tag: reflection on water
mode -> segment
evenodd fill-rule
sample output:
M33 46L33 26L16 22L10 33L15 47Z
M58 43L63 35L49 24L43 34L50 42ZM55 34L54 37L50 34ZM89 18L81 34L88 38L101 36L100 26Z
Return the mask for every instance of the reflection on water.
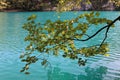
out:
M120 80L120 41L119 43L120 39L120 22L117 22L116 25L117 27L111 30L110 31L108 35L109 35L108 42L110 42L110 57L105 57L100 55L93 57L88 58L88 60L87 65L83 67L79 67L77 63L77 61L69 60L70 59L65 59L59 56L60 57L55 57L53 56L49 57L49 59L52 65L52 68L48 67L48 69L44 69L40 64L39 62L35 64L30 66L31 69L30 70L31 74L30 75L26 75L19 72L19 70L23 67L24 63L21 63L19 59L19 57L20 53L24 52L24 48L26 47L27 43L23 42L25 41L23 40L27 32L22 29L22 23L23 25L27 17L28 16L34 13L34 14L38 14L39 19L38 17L37 21L39 21L43 23L48 19L52 19L53 20L57 19L57 16L55 12L33 12L7 13L2 13L1 11L0 16L0 80ZM118 12L101 12L102 16L106 17L110 19L115 19L118 15L119 17L120 13ZM69 19L74 17L78 15L76 14L81 14L82 12L74 14L73 13L73 12L62 13L61 19ZM99 42L103 34L100 34L99 36L95 38L97 40L93 41L90 41L86 43L81 43L81 45L85 45L85 46ZM80 42L76 42L77 44Z
M72 74L65 72L63 72L59 69L61 68L55 67L54 67L52 71L49 70L48 72L49 80L62 80L60 79L65 80L103 80L104 77L107 71L107 68L102 66L100 66L100 67L96 69L94 68L88 68L90 67L85 68L85 73L83 74L77 74L79 75Z

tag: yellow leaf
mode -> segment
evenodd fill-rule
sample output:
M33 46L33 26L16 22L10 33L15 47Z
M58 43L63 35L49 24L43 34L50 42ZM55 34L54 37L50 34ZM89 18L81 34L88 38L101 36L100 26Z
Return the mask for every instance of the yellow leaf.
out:
M66 34L65 33L65 31L62 31L62 35Z
M63 50L67 53L68 53L68 49L66 48Z
M111 54L106 54L108 53L104 54L105 57L109 57L110 55Z
M70 48L74 48L74 44L69 45L72 47Z
M79 36L76 36L76 38L79 38Z

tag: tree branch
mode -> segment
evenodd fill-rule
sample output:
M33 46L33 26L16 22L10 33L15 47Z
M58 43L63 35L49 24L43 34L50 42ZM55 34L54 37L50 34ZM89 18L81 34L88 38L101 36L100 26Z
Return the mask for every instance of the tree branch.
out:
M106 35L105 38L106 39L107 38L107 34L109 30L110 27L118 20L120 20L120 16L118 17L109 24L101 28L95 33L91 36L87 38L82 40L80 39L74 38L76 39L70 39L72 40L83 41L87 41L94 37L100 32L106 28L107 28L105 35ZM104 39L102 43L104 43L105 40Z
M100 45L100 47L101 47L107 38L107 34L110 28L111 27L107 27L107 29L105 33L105 36L103 40Z

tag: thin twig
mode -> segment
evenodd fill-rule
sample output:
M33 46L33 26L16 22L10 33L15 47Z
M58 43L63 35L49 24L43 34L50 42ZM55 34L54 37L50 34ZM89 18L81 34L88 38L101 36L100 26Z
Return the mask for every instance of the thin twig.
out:
M108 27L105 33L105 36L103 40L100 45L100 47L101 47L107 38L107 34L110 28L111 27Z

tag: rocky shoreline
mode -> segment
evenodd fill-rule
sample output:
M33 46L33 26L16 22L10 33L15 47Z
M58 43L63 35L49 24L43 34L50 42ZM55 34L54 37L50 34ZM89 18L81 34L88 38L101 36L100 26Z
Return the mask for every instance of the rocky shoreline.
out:
M17 9L10 9L4 8L0 8L0 12L37 12L50 11L56 11L56 7L51 7L53 8L48 8L40 10L31 10ZM77 9L77 8L70 11L120 11L120 8L116 9L114 9L113 5L112 7L107 7L109 8L101 10L97 10L87 9L83 7L81 9Z
M0 1L0 12L25 12L40 11L56 11L57 3L59 2L55 2L58 0L54 0L53 2L53 0L49 1L50 0L45 0L41 1L37 0L32 1L34 0L28 1L30 0L25 0L21 2L18 0L14 1L10 0L12 1ZM93 0L89 0L91 1L91 4L86 4L84 1L80 3L81 7L75 6L73 6L71 11L120 11L120 5L119 7L114 4L114 3L107 0L102 0L104 1L99 2L99 0L97 2Z

